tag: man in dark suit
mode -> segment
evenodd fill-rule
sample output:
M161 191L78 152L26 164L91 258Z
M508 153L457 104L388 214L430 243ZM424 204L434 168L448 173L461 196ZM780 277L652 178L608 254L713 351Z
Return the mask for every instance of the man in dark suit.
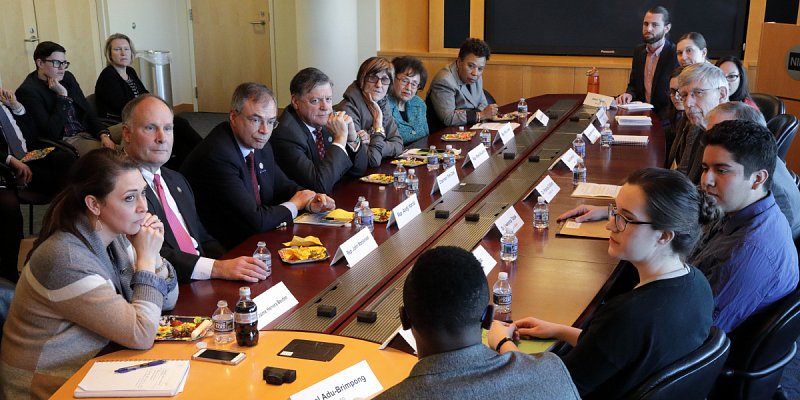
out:
M663 6L656 6L646 12L642 26L643 43L635 49L632 64L628 87L625 92L618 96L616 100L618 104L626 104L632 101L640 101L650 103L654 106L654 110L664 121L670 103L669 94L669 75L679 66L675 50L675 45L667 39L667 35L671 28L669 13Z
M108 130L103 127L90 107L75 77L66 70L70 64L66 59L64 48L57 43L46 41L38 44L33 56L37 69L29 74L17 90L16 94L22 104L26 106L34 125L35 139L42 138L53 140L62 140L75 147L80 155L102 146L114 149L116 144L111 140ZM36 149L44 146L37 143L31 143Z
M126 153L140 165L140 171L148 184L146 195L149 210L163 221L165 228L165 237L160 254L172 263L176 270L180 281L187 282L191 279L205 279L216 278L256 282L267 278L263 262L250 257L241 257L225 260L216 259L224 253L224 247L206 231L197 214L194 196L186 179L179 173L162 166L170 159L173 142L173 113L167 104L156 95L147 94L136 98L127 104L122 113L123 121L122 133Z
M274 131L271 142L275 151L277 163L288 176L302 186L318 192L330 194L334 185L346 174L362 176L367 168L368 158L367 146L362 146L351 119L343 113L332 114L332 90L333 84L328 76L316 68L305 68L297 73L290 83L291 101L279 119L279 125ZM349 120L349 124L338 123L340 119Z
M298 210L306 209L314 213L335 208L335 202L326 195L303 189L285 175L276 164L272 149L268 141L276 124L277 106L271 91L265 85L254 83L243 83L238 86L233 95L229 120L218 125L210 133L188 156L181 169L195 191L199 215L211 234L228 247L237 245L253 234L273 229L284 223L289 223L297 216Z

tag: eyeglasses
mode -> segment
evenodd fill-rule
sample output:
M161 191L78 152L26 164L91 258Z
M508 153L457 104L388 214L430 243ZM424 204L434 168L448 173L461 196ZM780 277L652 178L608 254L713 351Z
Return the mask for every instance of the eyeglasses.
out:
M626 229L628 224L641 225L652 225L652 222L635 221L628 218L623 215L618 213L618 208L610 203L608 207L609 211L609 219L613 218L614 223L615 227L618 232L622 232Z
M309 99L303 100L313 106L318 106L321 102L325 102L327 104L332 104L332 99L331 95L326 97L314 97Z
M672 97L679 98L679 89L675 89L671 88L669 90L669 96Z
M256 128L260 128L262 125L266 125L267 127L271 127L271 129L275 129L279 125L279 121L275 118L269 119L271 120L266 120L258 116L250 116L246 117L247 121Z
M406 77L400 78L398 77L399 82L401 87L405 87L408 86L413 90L415 90L419 88L419 82L413 81L410 78Z
M365 80L369 83L374 84L380 80L381 84L385 85L389 85L390 83L390 78L387 76L380 77L380 78L376 75L368 75Z
M48 62L52 64L54 68L60 68L63 66L64 69L68 69L69 65L70 67L70 62L66 61L45 59L44 62Z
M719 90L719 87L715 88L694 89L690 92L680 92L676 94L676 99L680 101L684 101L688 99L688 98L692 98L696 100L700 100L703 99L707 92L711 90Z
M730 73L732 74L726 75L726 79L728 82L732 82L737 80L738 78L739 80L740 75L735 73Z

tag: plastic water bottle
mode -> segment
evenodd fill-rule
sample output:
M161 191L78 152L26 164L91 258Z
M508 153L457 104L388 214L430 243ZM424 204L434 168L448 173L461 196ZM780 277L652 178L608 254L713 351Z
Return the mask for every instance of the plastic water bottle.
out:
M432 145L429 149L429 152L427 158L427 167L428 171L434 171L439 169L439 159L438 154L436 150L436 147Z
M226 300L219 300L217 304L218 307L215 311L212 316L214 335L214 341L218 344L225 344L233 342L234 338L234 314L228 307Z
M582 138L582 133L577 133L576 138L573 142L573 150L577 153L579 157L584 158L585 158L586 150L586 146L585 142Z
M500 256L502 261L516 261L518 254L518 239L511 229L507 229L503 234L500 240L501 248Z
M361 212L361 222L360 224L362 229L367 228L370 232L374 232L374 215L369 205L368 201L362 201Z
M272 260L270 251L266 248L266 243L260 240L257 244L257 248L253 254L253 258L260 260L265 264L265 271L266 277L271 276L271 272Z
M545 201L543 197L539 196L537 204L533 208L534 219L533 224L536 229L547 229L549 226L549 206Z
M603 148L607 148L611 146L613 143L613 136L612 132L608 123L605 123L601 132L601 145Z
M257 305L250 299L251 292L249 287L240 287L239 292L240 296L235 308L234 317L234 326L236 341L239 346L254 346L258 344L259 334L257 326L258 322Z
M402 163L398 163L395 169L393 174L394 182L394 187L397 189L402 189L406 187L406 182L407 174L406 170L403 166Z
M361 210L362 202L366 200L364 196L359 196L356 203L354 207L353 222L356 228L356 230L360 230L361 226L360 227L361 221Z
M585 183L587 180L587 171L583 159L579 157L573 171L573 185L576 186L580 183Z
M418 193L419 187L419 180L416 174L414 169L408 169L408 175L406 181L406 189L405 193L407 197Z
M512 303L512 291L510 283L508 281L508 276L507 272L498 272L498 278L493 287L493 302L495 306L495 314L504 314L501 319L506 320L510 320L511 307Z
M491 147L491 143L492 139L490 130L486 128L483 128L480 133L480 140L483 145L487 149Z
M528 110L527 103L526 104L525 98L520 98L520 99L517 106L517 112L521 118L525 118L527 115Z
M456 161L456 156L454 151L453 150L452 145L448 144L446 148L445 152L443 156L443 169L447 169L455 165Z

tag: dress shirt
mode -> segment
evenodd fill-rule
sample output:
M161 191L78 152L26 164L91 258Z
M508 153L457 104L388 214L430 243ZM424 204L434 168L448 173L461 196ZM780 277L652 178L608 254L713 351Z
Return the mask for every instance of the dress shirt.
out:
M26 152L28 151L26 141L21 131L14 118L14 114L20 116L25 114L25 110L24 106L20 103L20 108L16 110L12 110L8 109L5 105L0 105L0 107L4 113L6 113L7 117L11 123L14 128L14 132L17 137L20 141L23 150ZM11 159L14 155L11 155L11 151L8 151L9 155L6 157L5 162L6 165L10 165Z
M162 177L161 186L163 190L169 206L184 229L189 235L192 241L192 244L196 250L200 245L191 234L178 206L173 197L168 187ZM201 256L197 261L192 272L191 279L198 280L207 280L211 278L211 273L215 260ZM140 171L147 184L152 189L154 193L158 194L158 190L154 185L154 173L141 167ZM160 167L155 173L161 175Z
M664 42L662 39L661 45L657 48L651 50L648 45L646 48L647 50L647 56L645 66L645 92L646 102L650 103L651 99L652 85L656 67L660 58L660 54L664 47Z
M292 202L288 201L278 205L283 206L289 210L292 215L292 219L296 218L298 214L298 209ZM245 146L241 144L237 138L236 141L240 151L244 160L250 153L254 151L254 149Z
M317 128L314 128L314 127L303 122L303 123L308 129L311 133L312 136L315 141L317 140ZM348 154L346 148L341 144L334 141L331 144L341 149L345 152L346 156ZM321 132L321 128L319 128L320 130L320 134ZM355 152L358 149L354 149Z

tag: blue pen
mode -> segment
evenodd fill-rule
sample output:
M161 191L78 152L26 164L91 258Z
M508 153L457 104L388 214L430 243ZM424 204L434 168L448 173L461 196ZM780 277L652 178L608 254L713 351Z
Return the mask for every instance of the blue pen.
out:
M125 373L133 371L144 368L156 366L166 363L166 360L157 360L144 363L118 369L113 372L117 373Z

